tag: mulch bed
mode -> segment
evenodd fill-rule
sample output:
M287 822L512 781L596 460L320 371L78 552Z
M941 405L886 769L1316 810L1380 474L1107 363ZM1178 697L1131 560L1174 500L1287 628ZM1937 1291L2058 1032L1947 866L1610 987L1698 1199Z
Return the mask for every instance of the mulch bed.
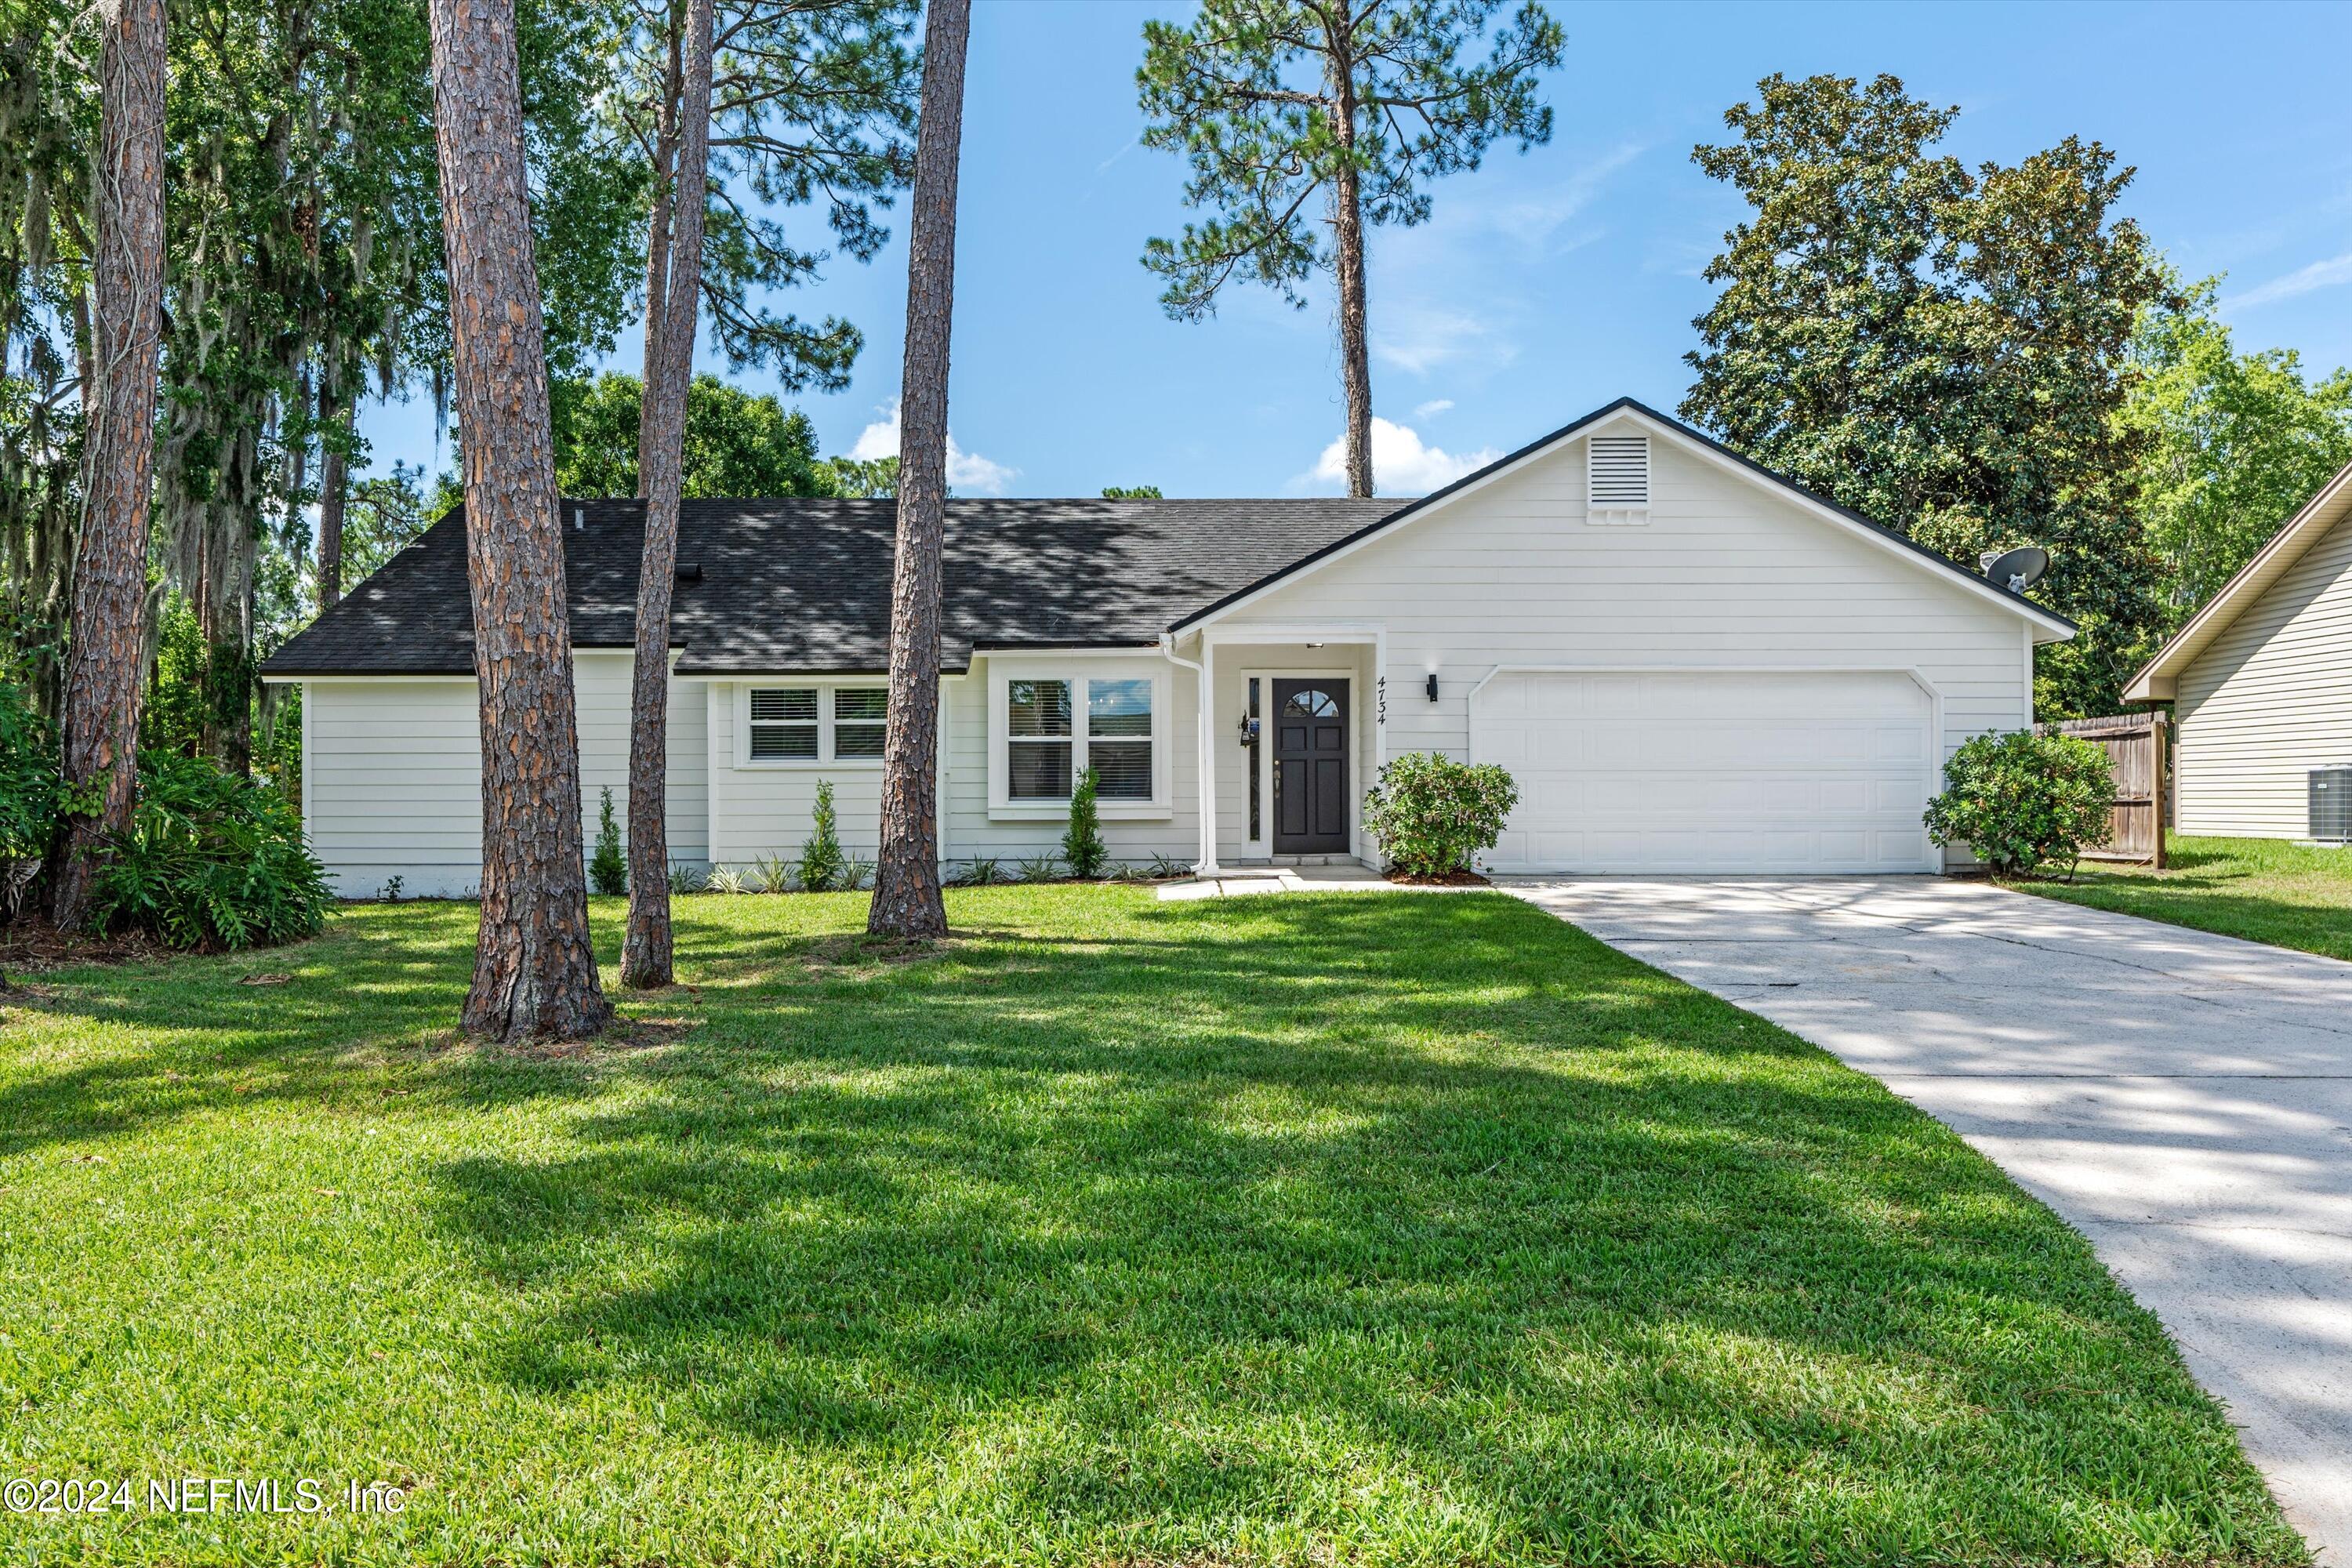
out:
M1444 887L1492 886L1488 878L1465 868L1459 868L1438 876L1391 872L1386 874L1386 880L1402 885Z
M135 932L100 937L59 931L40 918L26 915L0 927L0 989L5 989L8 972L36 973L71 966L154 962L171 956L173 952L144 934Z

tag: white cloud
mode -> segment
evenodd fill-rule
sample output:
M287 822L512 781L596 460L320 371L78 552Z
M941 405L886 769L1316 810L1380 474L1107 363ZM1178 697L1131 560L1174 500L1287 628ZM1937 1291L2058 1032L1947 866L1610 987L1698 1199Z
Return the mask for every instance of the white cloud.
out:
M1452 399L1435 399L1417 405L1412 411L1412 416L1418 420L1423 420L1442 415L1451 410L1454 405Z
M2221 302L2225 314L2286 299L2352 281L2352 252L2310 264L2295 271L2260 285Z
M1497 459L1502 454L1492 447L1457 456L1425 443L1412 428L1376 416L1371 422L1372 465L1376 491L1391 495L1420 495L1439 489ZM1344 434L1325 448L1313 468L1297 482L1297 488L1326 491L1344 488L1346 481L1346 443Z
M985 495L1001 495L1019 470L960 448L950 433L947 440L946 478L951 489ZM887 409L887 418L868 424L861 432L847 455L863 462L898 454L900 436L899 401L894 398Z
M1417 376L1454 360L1475 357L1489 367L1507 363L1516 356L1517 347L1485 320L1456 310L1409 302L1394 306L1375 316L1371 352L1383 362Z
M1473 227L1499 234L1533 250L1551 250L1557 231L1586 210L1615 176L1637 160L1646 149L1639 143L1622 142L1579 166L1563 179L1533 190L1515 190L1508 195L1461 204L1450 216L1440 202L1438 226ZM1572 237L1556 248L1569 249L1589 242L1596 236L1585 234Z

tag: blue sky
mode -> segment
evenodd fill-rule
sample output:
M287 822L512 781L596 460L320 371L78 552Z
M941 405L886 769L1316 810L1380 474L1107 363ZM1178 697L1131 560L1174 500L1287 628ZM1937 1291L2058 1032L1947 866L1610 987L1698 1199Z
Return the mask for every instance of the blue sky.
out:
M1916 95L1963 110L1946 146L1964 159L2013 162L2071 133L2104 142L2139 169L2125 208L2189 277L2227 272L2222 301L2242 348L2294 347L2315 373L2352 362L2352 100L2342 92L2340 62L2352 49L2352 5L1554 5L1569 33L1566 63L1544 85L1557 124L1548 147L1491 153L1484 169L1438 184L1430 224L1373 232L1370 290L1375 413L1388 423L1374 453L1382 491L1416 494L1622 394L1670 409L1685 389L1692 321L1711 297L1697 274L1742 206L1688 162L1693 143L1719 138L1722 113L1767 73L1898 74ZM1138 258L1146 238L1181 226L1179 160L1140 148L1133 76L1145 17L1181 14L1176 0L978 0L968 78L950 413L958 493L1089 495L1108 484L1157 483L1171 495L1297 495L1341 489L1325 457L1344 420L1327 296L1295 312L1265 289L1237 289L1208 324L1169 321ZM868 343L849 390L802 397L828 453L883 448L899 375L906 258L903 205L890 216L894 241L870 266L839 259L789 307L807 316L838 311L861 325ZM446 465L425 399L369 409L363 427L377 458ZM640 350L633 331L611 362L634 372Z

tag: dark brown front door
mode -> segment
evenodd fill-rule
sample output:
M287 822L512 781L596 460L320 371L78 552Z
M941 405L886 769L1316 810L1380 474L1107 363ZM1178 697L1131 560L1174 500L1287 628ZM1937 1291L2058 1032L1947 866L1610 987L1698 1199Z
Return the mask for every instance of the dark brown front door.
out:
M1273 682L1275 854L1344 853L1348 846L1348 680L1342 679L1278 679Z

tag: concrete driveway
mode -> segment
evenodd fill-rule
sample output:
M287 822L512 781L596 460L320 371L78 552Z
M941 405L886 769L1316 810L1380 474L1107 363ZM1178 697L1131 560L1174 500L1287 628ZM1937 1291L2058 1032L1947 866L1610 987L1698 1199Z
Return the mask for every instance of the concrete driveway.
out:
M2352 1568L2352 964L1932 877L1837 879L1518 879L1508 888L1616 947L1816 1042L1948 1124L2084 1233L2116 1276L2172 1331L2196 1377L2228 1406L2252 1458L2326 1565Z

